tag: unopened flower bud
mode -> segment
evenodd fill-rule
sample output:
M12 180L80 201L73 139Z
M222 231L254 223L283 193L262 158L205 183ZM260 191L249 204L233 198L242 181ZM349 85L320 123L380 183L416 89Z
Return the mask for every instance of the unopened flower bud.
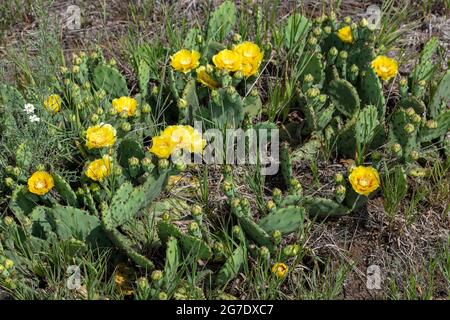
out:
M175 163L175 169L178 171L183 172L185 171L187 167L186 163L180 161Z
M142 277L137 280L137 285L140 290L147 290L149 287L149 283L147 279L148 278Z
M344 22L347 24L351 24L351 17L348 16L344 18Z
M60 66L60 71L62 74L66 74L68 72L68 68L64 66L62 66L61 68Z
M344 178L342 174L340 173L336 173L334 177L335 182L338 184L340 184L344 182Z
M343 50L343 52L342 50L339 54L340 59L345 60L348 58L348 52Z
M5 178L4 182L7 187L11 189L13 189L15 185L15 181L10 177L6 177L8 178Z
M266 205L266 208L270 211L276 207L276 205L274 201L270 200L269 200Z
M196 204L196 205L193 206L191 210L191 214L194 216L198 216L202 215L203 211L201 206Z
M408 125L407 123L404 127L404 131L408 134L412 134L414 132L415 128L413 124L408 123Z
M129 132L131 129L131 124L128 122L123 122L121 125L121 130L125 132Z
M322 29L319 27L317 27L313 29L313 34L317 37L319 37L322 33Z
M75 64L72 68L72 72L76 74L79 73L80 69L80 67L76 65Z
M142 112L143 114L147 114L151 112L151 108L149 104L147 103L145 103L142 108Z
M332 33L332 28L329 26L327 26L323 28L324 32L329 35L330 34Z
M204 40L203 36L199 34L199 35L196 36L196 40L197 44L202 44Z
M153 86L151 92L152 96L157 96L159 93L159 88L157 86Z
M188 231L192 233L194 233L198 231L199 230L199 226L197 222L195 221L191 222L188 226Z
M350 27L352 30L355 30L359 27L358 26L356 23L352 23L351 22Z
M185 109L188 105L188 104L187 100L186 100L182 98L180 99L179 99L177 104L178 106L178 108L183 109Z
M413 150L410 155L412 160L416 161L417 160L419 159L419 152L415 150Z
M391 146L393 147L391 147L393 152L397 154L401 152L402 148L400 144L396 143Z
M236 33L234 33L232 39L233 41L237 43L241 41L242 38L240 34Z
M426 125L427 128L431 129L435 129L439 126L438 125L437 121L433 120L428 120L425 125Z
M308 41L308 43L309 45L314 46L316 45L318 41L316 37L311 36Z
M12 217L8 216L6 216L3 221L4 221L5 225L10 226L14 224L14 219Z
M399 80L399 85L403 87L406 87L408 84L408 80L405 78L401 78L400 82Z
M171 217L170 218L170 213L166 211L166 212L163 213L161 217L163 221L168 222L170 221Z
M332 47L331 49L330 47L329 54L329 55L333 57L337 56L339 52L337 48L336 47Z
M116 66L117 63L115 59L113 58L111 58L108 63L110 66Z
M134 167L139 166L139 162L140 162L138 158L136 157L130 157L128 160L128 164L132 167Z
M364 28L365 27L369 26L368 25L368 23L367 19L364 18L360 20L359 25Z
M261 258L265 258L265 259L269 258L270 254L270 252L268 248L264 246L262 246L259 251L259 254Z
M272 237L275 244L279 244L281 241L282 235L280 230L274 230L272 233Z
M163 277L163 271L159 270L154 270L151 274L151 279L156 282L162 279Z
M231 207L235 209L239 207L240 205L240 200L236 198L234 198L231 202Z
M93 124L95 124L99 121L99 117L98 115L94 113L94 114L91 115L90 120Z
M159 159L158 162L158 168L163 169L167 169L169 166L169 161L166 159Z
M238 225L235 225L234 227L233 225L232 232L235 237L240 237L241 235L242 230L241 229Z
M11 269L12 267L13 269L14 263L11 259L6 259L4 262L4 266L6 269L7 270Z
M168 297L167 293L166 293L162 291L158 294L158 299L161 300L167 300L168 298Z
M346 187L343 185L339 185L337 186L335 191L337 195L344 195L346 192Z
M315 98L319 96L320 94L320 90L316 88L312 88L308 89L307 93L307 97L310 98Z

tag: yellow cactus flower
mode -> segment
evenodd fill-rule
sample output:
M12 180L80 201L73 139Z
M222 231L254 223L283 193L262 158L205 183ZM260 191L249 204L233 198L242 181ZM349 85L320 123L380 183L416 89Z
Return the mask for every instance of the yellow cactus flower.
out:
M197 68L199 65L199 60L201 56L200 53L194 50L190 51L185 49L182 49L174 54L171 58L171 66L172 66L174 70L186 73L192 70Z
M196 130L193 130L192 134L191 132L191 143L188 149L191 153L202 153L206 145L206 140L204 139L202 139L202 135Z
M54 180L52 176L47 172L43 171L38 171L34 173L33 173L31 177L28 179L28 190L32 193L38 195L44 195L50 191L54 186Z
M114 281L117 287L121 293L125 296L129 296L134 294L134 291L130 281L131 273L130 269L124 265L123 264L119 264L117 268L116 272L114 275Z
M160 135L168 137L171 141L172 145L177 149L187 149L190 147L191 143L191 132L189 129L190 126L185 126L178 125L174 126L168 126Z
M160 159L168 159L172 153L174 149L174 145L170 137L171 136L164 135L166 136L156 136L152 138L152 147L148 151L154 154Z
M199 82L205 86L206 86L212 89L215 89L219 87L219 84L207 73L206 68L205 66L200 66L200 67L196 69L197 77L198 82Z
M102 181L111 174L111 166L112 161L110 156L106 155L99 159L95 160L89 163L86 169L85 173L87 177L95 181Z
M284 277L288 271L288 267L286 264L279 262L274 264L271 270L274 275L278 278L280 279Z
M136 99L129 97L123 96L117 99L113 99L112 104L115 110L119 113L126 112L128 116L133 116L136 112L137 106L138 104Z
M371 64L376 73L382 80L386 81L396 76L398 71L398 65L397 61L388 57L380 55L381 56L378 56L373 60Z
M222 50L217 54L213 56L212 60L215 65L218 69L224 70L232 72L237 71L241 69L242 59L240 55L234 51L226 49L225 49L223 50Z
M113 146L116 141L116 129L109 124L105 124L101 123L101 124L93 126L88 128L86 134L86 145L89 149L109 147Z
M351 172L349 176L349 180L354 190L358 193L366 196L377 189L380 184L380 179L378 171L374 167L369 167L359 166L354 168Z
M44 107L49 111L53 113L56 113L60 111L62 103L62 100L60 96L56 94L51 94L53 95L48 96L46 100L44 102Z
M259 47L259 46L251 42L247 41L242 43L235 46L233 50L241 56L242 62L240 70L244 76L248 77L257 73L263 58L263 53Z
M350 26L347 26L343 27L337 31L337 36L338 34L339 39L345 43L352 43L353 41L353 39L352 30Z

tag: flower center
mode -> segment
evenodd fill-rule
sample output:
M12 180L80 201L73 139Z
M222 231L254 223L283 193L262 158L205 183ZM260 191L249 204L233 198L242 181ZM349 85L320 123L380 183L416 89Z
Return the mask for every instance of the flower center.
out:
M46 185L45 181L41 180L37 180L35 184L35 188L38 189L43 189L47 186Z
M191 64L192 60L192 58L188 56L184 56L186 57L181 58L180 63L183 65L187 65Z
M367 187L370 183L369 179L365 177L363 179L362 177L359 181L359 185L363 187Z

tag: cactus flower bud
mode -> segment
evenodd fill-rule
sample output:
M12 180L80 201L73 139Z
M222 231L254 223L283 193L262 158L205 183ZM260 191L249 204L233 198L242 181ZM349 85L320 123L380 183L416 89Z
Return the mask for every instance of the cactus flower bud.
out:
M80 69L80 67L76 65L75 64L72 68L72 72L76 74L79 73Z
M139 162L140 162L138 158L136 157L130 157L128 160L128 164L133 167L139 166Z
M381 160L382 156L381 152L380 152L376 150L372 152L371 158L373 162L377 162Z
M330 47L329 54L329 55L333 57L337 56L339 52L337 48L336 47L332 47L331 49Z
M6 270L8 270L12 268L13 268L14 264L14 262L10 259L6 259L4 263L4 268L5 266Z
M7 187L11 189L13 189L15 185L15 181L10 177L6 177L8 178L5 178L4 182Z
M147 103L145 103L142 108L142 113L146 114L150 113L152 109L151 108L149 104Z
M140 290L144 291L148 289L149 289L149 283L147 279L148 278L142 277L140 277L137 281L137 286Z
M144 169L149 170L153 168L153 164L151 159L147 157L146 157L141 160L141 163Z
M6 216L3 221L4 221L5 225L10 226L14 224L14 219L12 217L8 216Z
M19 167L14 167L12 173L15 177L19 177L22 171Z
M319 102L323 104L324 103L325 103L327 99L327 95L323 94L322 93L319 97Z
M242 38L240 34L236 33L234 33L232 38L233 42L237 42L236 43L240 42Z
M312 74L308 74L304 76L304 82L308 83L312 83L314 82L314 78Z
M317 27L313 29L313 34L317 37L319 37L322 33L322 29L319 27Z
M117 64L116 60L113 58L111 58L108 63L110 66L116 66Z
M391 147L393 152L397 154L401 152L402 150L402 148L400 144L396 143L391 146L393 147Z
M364 27L363 28L368 26L368 22L367 19L363 18L364 19L361 19L359 23L360 27Z
M96 124L99 120L99 116L95 113L91 115L90 119L91 123Z
M297 255L300 249L298 245L286 245L288 246L284 247L282 251L284 256L289 257L293 257Z
M280 231L281 230L274 230L272 233L272 237L275 244L279 244L281 241L282 235Z
M103 89L99 89L101 90L96 91L95 95L99 100L103 100L106 96L106 91Z
M125 132L129 132L131 129L131 124L128 122L123 122L121 125L121 130Z
M268 248L264 246L261 246L259 250L259 254L261 258L265 258L265 259L269 258L270 254L270 252Z
M61 66L60 69L61 74L66 74L68 72L68 68L64 66Z
M359 72L359 69L357 65L353 64L352 66L351 64L350 71L351 73L356 74Z
M407 115L411 117L412 116L416 114L414 108L410 107L405 110L406 114Z
M196 204L196 205L193 206L191 210L191 214L194 216L198 216L202 215L203 211L201 206Z
M411 159L413 159L415 161L419 159L419 152L415 150L414 150L410 152Z
M359 27L358 26L356 23L352 23L351 22L350 27L352 30L355 30Z
M345 60L348 58L348 52L343 50L343 52L342 50L339 54L340 59Z
M227 94L232 95L234 95L236 92L236 90L234 86L228 86L226 89Z
M196 233L199 229L199 226L197 222L195 221L191 222L188 226L188 231L192 233Z
M316 45L318 41L316 37L311 36L308 41L308 43L309 45L314 46Z
M335 182L338 184L340 184L344 182L344 178L342 174L340 173L336 173L334 177Z
M109 115L114 116L115 116L119 113L118 112L115 108L110 108L109 111Z
M404 131L408 134L412 134L414 132L415 128L413 124L409 123L404 126Z
M348 16L344 18L344 22L347 24L351 24L351 17Z
M169 161L166 159L159 159L158 162L158 168L163 169L167 169L169 166Z
M151 273L151 277L152 281L158 282L159 281L163 278L163 271L159 270L155 270Z
M168 222L170 221L171 217L170 218L170 213L166 211L166 212L163 213L161 217L163 221Z
M161 300L167 300L168 298L168 297L167 293L166 293L162 291L158 294L158 299Z
M224 184L224 191L227 193L231 191L233 187L231 182L227 181L225 181Z
M177 104L178 106L178 108L183 109L185 109L188 105L188 104L187 100L186 100L182 98L180 99L179 99Z
M73 61L74 64L78 66L79 65L82 63L82 59L80 57L76 57Z
M175 163L175 169L178 171L183 172L185 171L187 167L186 163L180 161Z
M310 98L315 98L319 96L320 94L320 90L316 88L312 88L308 89L307 93L307 97Z
M242 230L241 229L238 225L235 225L234 227L233 225L232 232L235 237L240 237L241 235Z
M439 126L438 125L437 121L433 120L428 120L425 125L426 125L427 128L431 129L435 129Z
M270 200L269 200L266 205L266 208L270 211L274 209L275 207L276 209L276 205L274 201Z
M422 119L420 115L416 114L414 114L411 118L412 122L416 124L419 124L420 123Z
M234 198L231 202L231 207L234 209L238 208L240 205L240 200L236 198Z
M338 185L336 188L335 193L336 191L336 195L345 195L346 191L346 187L343 185Z
M324 32L328 35L332 33L332 28L329 26L325 26L323 29Z
M408 80L405 78L401 78L399 82L399 85L403 87L406 87L408 84Z
M159 88L157 86L153 86L151 91L151 95L153 96L157 96L159 93Z

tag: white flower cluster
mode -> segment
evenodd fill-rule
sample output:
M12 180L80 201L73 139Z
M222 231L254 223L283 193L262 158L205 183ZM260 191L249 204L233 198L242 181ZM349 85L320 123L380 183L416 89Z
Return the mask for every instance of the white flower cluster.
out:
M36 115L34 114L35 108L33 104L27 103L24 107L24 111L28 116L29 114L29 119L31 123L38 122L40 122L40 118Z

